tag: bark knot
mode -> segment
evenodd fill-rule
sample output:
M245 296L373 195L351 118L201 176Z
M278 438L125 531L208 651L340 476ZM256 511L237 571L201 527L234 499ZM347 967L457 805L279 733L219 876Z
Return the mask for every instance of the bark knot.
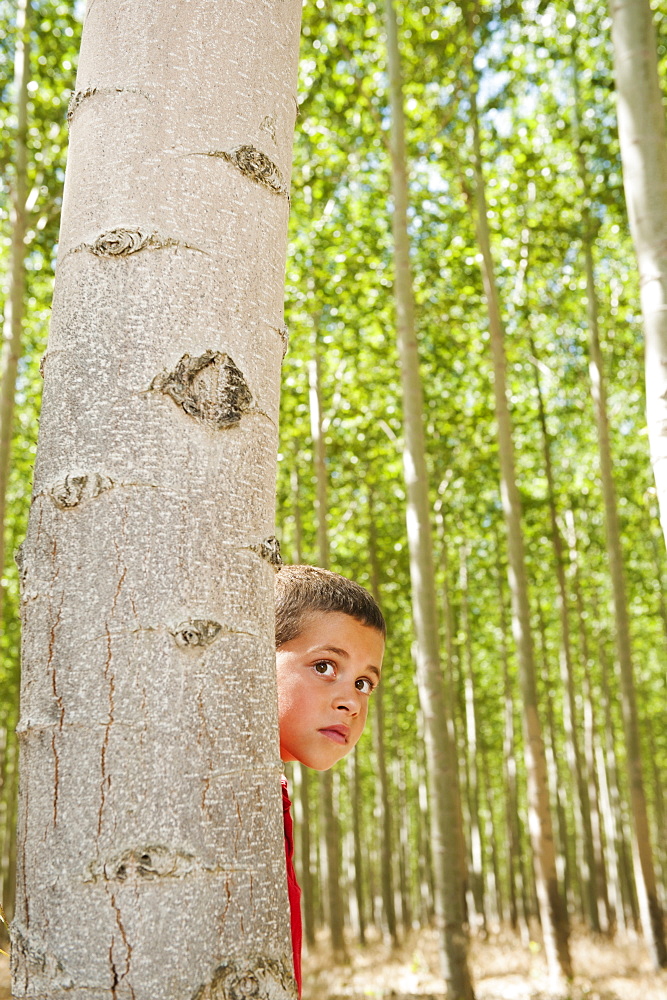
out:
M291 969L291 961L260 957L248 957L245 961L227 961L218 966L210 982L199 988L191 1000L291 1000L296 997L296 985Z
M188 354L183 355L172 371L164 371L154 378L150 388L166 394L189 415L220 428L227 428L236 425L252 403L252 395L242 373L231 357L225 353L209 350L195 359Z
M63 989L73 989L74 981L64 968L61 960L47 949L46 945L25 927L13 921L10 928L12 964L14 970L24 965L34 972L39 972L48 979L52 987Z
M173 633L176 644L182 647L204 647L210 645L214 640L220 631L222 627L219 623L211 620L192 620L178 626Z
M98 881L127 883L169 877L183 877L195 869L195 860L192 855L171 850L163 846L149 846L129 850L106 861L97 861L91 864L84 878L85 883Z
M282 564L282 560L279 540L274 536L270 536L258 545L252 547L260 556L272 565L277 570Z
M84 500L95 498L105 491L112 488L114 484L112 479L100 473L96 472L91 474L80 473L82 474L68 473L64 479L55 483L48 492L56 506L62 509L70 509L76 506Z
M278 166L264 153L252 145L241 145L229 151L218 151L209 153L208 155L220 157L239 169L242 173L254 182L278 194L283 194L289 198L289 188Z
M276 142L276 118L272 115L266 115L263 119L259 127L261 130L270 136L274 143Z
M69 102L66 117L68 125L71 124L75 111L85 98L89 97L95 94L97 90L97 86L90 86L86 88L72 93Z
M174 247L178 247L205 252L194 246L169 237L162 236L156 232L150 232L140 228L134 229L121 226L100 234L91 244L84 243L74 248L73 252L87 251L96 256L109 259L128 256L145 249L153 250Z

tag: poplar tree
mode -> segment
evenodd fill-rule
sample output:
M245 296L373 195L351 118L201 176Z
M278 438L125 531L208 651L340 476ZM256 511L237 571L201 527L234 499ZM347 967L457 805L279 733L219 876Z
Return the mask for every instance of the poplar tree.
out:
M645 342L647 420L652 462L657 488L663 533L667 542L667 132L663 99L658 73L656 36L650 0L610 0L619 133L625 193L631 232L639 267ZM667 950L663 944L661 965L667 963Z
M16 42L14 62L14 80L17 122L15 136L14 176L11 194L11 243L7 294L5 302L2 351L0 358L0 578L3 574L5 561L5 523L17 371L22 348L25 289L26 282L25 269L27 218L26 202L28 185L27 177L28 165L28 105L30 74L30 0L18 0L16 23Z
M464 911L465 877L456 753L451 706L448 702L440 660L438 621L423 421L423 395L420 377L407 218L408 186L401 65L395 9L392 0L386 0L385 13L391 118L392 215L397 331L403 399L404 437L403 461L407 498L407 522L413 614L417 643L417 681L424 720L427 767L431 802L431 833L435 880L435 905L441 963L448 999L473 1000L474 994L468 963L468 945Z
M76 88L69 109L71 136L31 517L21 560L24 621L17 906L12 931L13 994L18 997L156 1000L246 995L295 997L285 873L275 681L273 574L278 557L273 532L279 376L285 341L282 308L300 13L300 0L254 5L94 0L88 4Z

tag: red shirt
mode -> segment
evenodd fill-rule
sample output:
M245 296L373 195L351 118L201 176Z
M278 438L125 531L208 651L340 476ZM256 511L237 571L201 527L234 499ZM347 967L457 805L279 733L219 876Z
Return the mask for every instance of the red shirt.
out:
M302 936L302 928L300 903L301 891L296 878L293 861L294 850L292 817L290 812L291 804L288 794L287 785L287 779L283 776L281 780L282 786L284 830L288 893L290 909L294 972L300 998L302 987L301 962Z

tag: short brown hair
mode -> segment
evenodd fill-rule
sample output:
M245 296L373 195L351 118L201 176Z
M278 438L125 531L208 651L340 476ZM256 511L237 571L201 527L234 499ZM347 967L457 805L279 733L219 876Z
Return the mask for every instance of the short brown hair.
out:
M386 624L380 608L374 598L360 585L334 572L310 565L282 565L275 577L276 611L275 641L277 648L294 639L300 634L310 613L336 612L345 614L386 636Z

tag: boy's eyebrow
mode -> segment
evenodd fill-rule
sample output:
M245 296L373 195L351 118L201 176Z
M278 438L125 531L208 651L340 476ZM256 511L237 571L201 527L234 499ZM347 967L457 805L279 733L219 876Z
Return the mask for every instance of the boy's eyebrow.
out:
M327 651L349 659L349 653L345 650L328 644L327 646L321 647L322 651ZM380 679L380 671L375 665L369 664L366 669L373 672Z

